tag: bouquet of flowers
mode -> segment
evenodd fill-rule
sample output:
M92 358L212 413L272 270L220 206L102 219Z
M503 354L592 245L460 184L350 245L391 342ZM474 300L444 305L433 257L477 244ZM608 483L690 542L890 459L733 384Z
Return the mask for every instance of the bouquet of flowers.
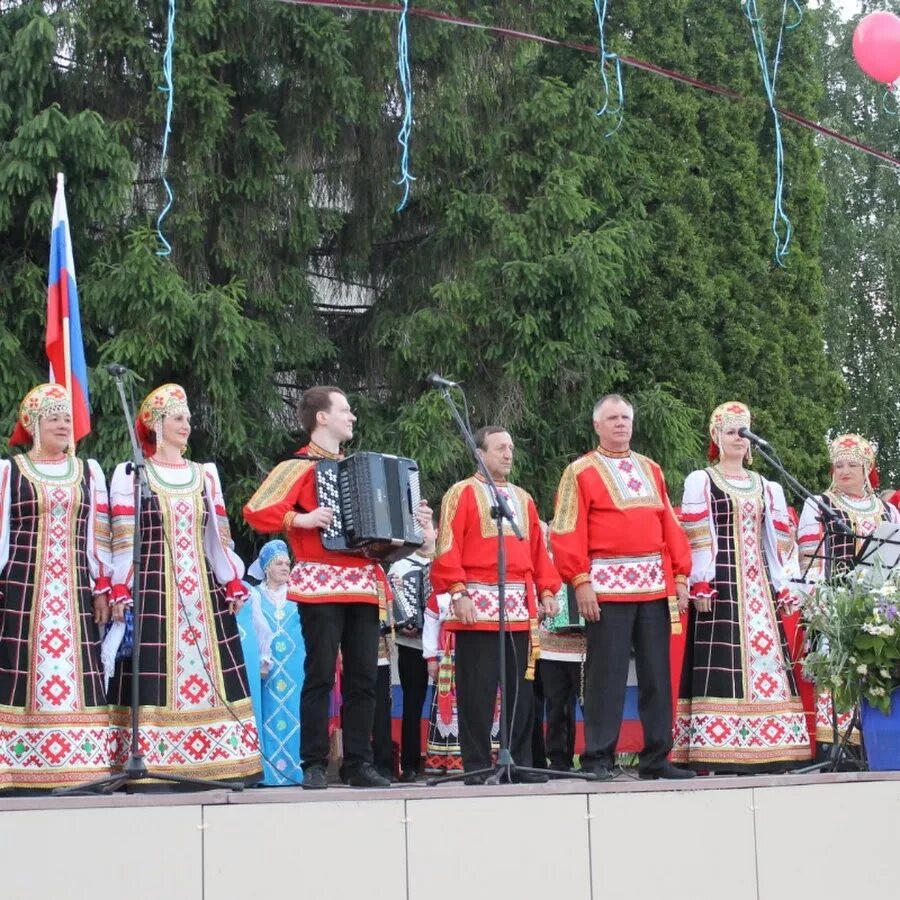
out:
M805 673L821 688L831 692L836 712L848 712L861 700L889 715L892 691L900 686L900 587L893 577L882 581L877 572L867 575L856 569L819 586L803 606L803 617L810 649L803 663Z

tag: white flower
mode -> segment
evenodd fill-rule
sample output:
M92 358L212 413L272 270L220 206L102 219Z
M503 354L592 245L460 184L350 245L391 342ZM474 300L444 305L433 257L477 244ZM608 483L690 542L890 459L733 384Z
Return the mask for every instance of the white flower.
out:
M849 658L849 662L854 665L857 661L857 660L855 656L851 655Z
M856 672L862 675L866 675L868 671L868 667L864 662L856 667Z
M883 596L891 596L897 593L897 589L895 585L890 582L885 582L878 591Z
M880 676L883 678L889 678L890 674L888 670L884 668L880 668Z
M884 696L886 692L884 688L876 686L870 689L870 694L873 696Z

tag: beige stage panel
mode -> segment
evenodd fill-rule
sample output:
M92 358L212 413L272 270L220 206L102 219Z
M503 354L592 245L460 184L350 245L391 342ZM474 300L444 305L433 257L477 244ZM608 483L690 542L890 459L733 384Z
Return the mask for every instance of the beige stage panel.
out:
M202 895L202 819L200 806L177 806L157 807L138 806L127 808L88 808L6 811L0 816L0 871L3 897L18 900L48 900L53 897L68 900L198 900Z
M777 789L755 789L760 900L795 900L799 897L830 898L896 897L898 880L897 865L900 858L900 782L860 782L837 784L815 784Z
M403 900L406 896L406 858L404 800L374 800L364 801L237 804L204 808L204 897L208 900L241 900L290 896L312 900L335 900L355 898L362 900Z
M455 799L407 800L409 889L408 900L459 900L463 898L515 898L519 900L548 900L552 898L588 900L590 894L586 795L478 796L478 788L469 788L471 796Z
M593 880L593 900L620 900L624 898L664 897L670 900L773 900L764 893L757 897L752 790L683 790L665 792L592 794L589 799L591 853Z

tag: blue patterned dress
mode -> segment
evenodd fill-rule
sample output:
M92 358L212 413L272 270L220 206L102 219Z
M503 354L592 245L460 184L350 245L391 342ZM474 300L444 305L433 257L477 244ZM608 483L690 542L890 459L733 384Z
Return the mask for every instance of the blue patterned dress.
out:
M260 664L269 663L269 676L260 679L257 721L264 766L264 785L290 785L302 782L302 770L300 766L300 694L303 682L305 651L297 604L286 600L286 587L272 592L263 584L253 588L249 602L250 612L247 640L255 644L253 651Z

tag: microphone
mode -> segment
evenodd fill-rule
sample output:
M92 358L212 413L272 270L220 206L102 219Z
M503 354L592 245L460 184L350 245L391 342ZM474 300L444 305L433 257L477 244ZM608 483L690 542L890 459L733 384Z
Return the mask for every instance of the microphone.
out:
M743 426L738 429L738 434L752 443L762 448L769 448L770 446L769 442L752 432L749 428Z
M441 376L435 373L430 373L425 379L425 383L431 387L446 388L454 388L460 385L456 382L445 379Z
M114 377L121 377L128 373L129 369L123 365L116 363L110 363L105 366L108 373Z

